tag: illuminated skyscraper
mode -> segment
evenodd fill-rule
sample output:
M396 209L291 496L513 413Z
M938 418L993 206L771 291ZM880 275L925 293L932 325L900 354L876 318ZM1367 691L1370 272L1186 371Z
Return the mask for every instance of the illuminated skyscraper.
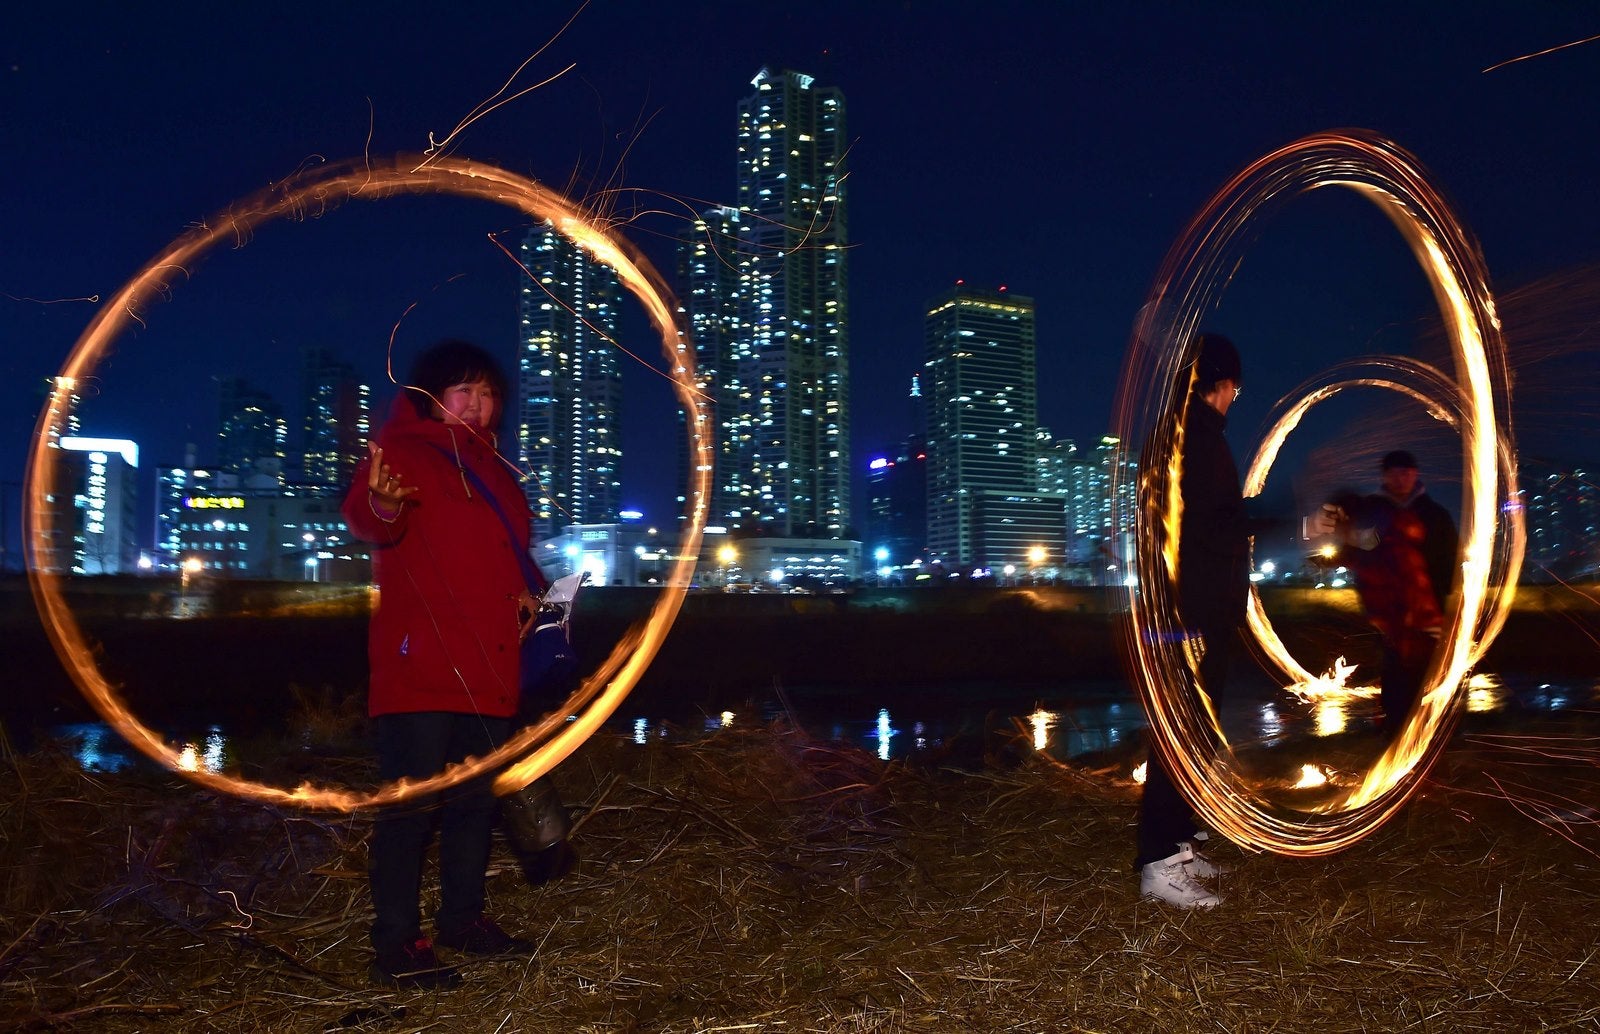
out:
M523 484L535 517L534 539L548 539L570 524L603 524L617 522L621 499L619 472L622 454L618 425L621 385L616 337L619 284L614 271L588 256L548 224L532 228L521 245L520 258L526 270L519 293L520 333L516 411L518 464L531 477Z
M987 567L1002 565L1055 566L1063 560L1065 515L1062 493L1040 491L1036 455L1035 319L1032 298L959 286L930 302L925 319L926 358L922 389L927 400L928 500L928 548L931 555L949 565Z
M218 469L244 477L254 474L281 482L288 427L277 402L239 377L224 377L219 380L220 394L218 448Z
M302 473L304 482L309 485L347 487L357 465L365 453L370 432L370 388L359 379L353 366L337 358L328 349L312 347L302 351L303 384Z
M684 232L679 246L677 275L682 316L692 341L698 386L703 394L695 409L710 433L714 464L708 522L725 526L733 514L743 514L744 500L760 498L760 490L749 482L748 457L757 420L755 404L761 373L751 350L742 343L738 289L745 264L739 252L740 214L734 208L718 208L707 211ZM679 425L679 485L687 484L688 438Z
M46 423L45 432L52 447L57 447L62 436L76 436L81 428L77 411L81 398L76 379L68 377L50 377L43 383L48 400L49 415Z
M679 266L685 305L705 385L715 401L718 470L708 516L712 524L769 530L784 535L839 537L850 524L847 231L843 160L846 145L844 99L836 88L819 87L810 75L762 68L738 108L737 208L709 211L684 249Z

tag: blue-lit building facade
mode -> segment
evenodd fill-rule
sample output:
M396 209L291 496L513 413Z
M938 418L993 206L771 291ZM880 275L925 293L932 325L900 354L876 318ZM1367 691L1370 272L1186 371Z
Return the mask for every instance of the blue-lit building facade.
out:
M163 565L193 574L217 578L318 582L364 582L371 578L370 551L366 544L352 539L339 511L344 493L292 494L231 490L225 485L215 485L210 491L184 496L178 502L177 515L166 534L177 550L162 557ZM167 476L176 481L172 467Z
M517 459L520 469L531 474L524 488L534 515L534 540L549 539L567 525L616 522L621 504L622 445L619 430L621 382L616 334L620 285L613 270L593 259L547 223L530 230L521 245L519 257L526 270L519 288L519 338L516 387Z
M650 586L664 584L677 557L672 544L662 539L657 529L634 520L630 511L630 519L602 524L567 524L555 535L538 543L533 553L541 571L551 580L580 572L588 574L588 584L598 586Z
M35 569L55 573L85 575L129 574L138 571L137 486L140 449L131 440L62 435L55 438L57 453L55 490L44 499L48 525L53 529L48 544L36 549L31 560Z

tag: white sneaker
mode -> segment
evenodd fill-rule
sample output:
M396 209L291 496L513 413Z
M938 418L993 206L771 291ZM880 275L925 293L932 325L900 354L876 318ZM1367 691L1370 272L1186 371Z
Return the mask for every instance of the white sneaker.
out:
M1195 856L1191 846L1186 841L1175 855L1142 866L1140 888L1141 896L1155 899L1180 908L1212 908L1220 904L1222 899L1197 881L1190 868Z
M1183 844L1190 849L1191 859L1185 866L1191 876L1205 879L1219 877L1232 871L1232 867L1222 863L1214 861L1202 853L1191 844Z

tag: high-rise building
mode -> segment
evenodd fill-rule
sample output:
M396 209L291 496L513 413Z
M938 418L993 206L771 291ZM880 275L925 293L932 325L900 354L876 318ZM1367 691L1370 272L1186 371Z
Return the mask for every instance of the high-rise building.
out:
M743 334L739 311L740 285L745 263L739 242L740 214L736 208L709 209L686 230L679 243L677 274L681 314L692 344L700 398L696 403L696 413L712 436L713 480L706 513L711 524L725 527L729 521L741 523L763 495L759 484L751 481L751 460L758 437L761 372L747 334ZM678 439L678 484L689 484L687 465L692 462L685 425L680 424ZM680 514L685 514L684 499L679 498Z
M866 478L869 515L864 543L875 570L884 566L902 567L920 558L925 550L927 534L927 451L921 436L913 435L892 453L869 458Z
M370 433L370 387L361 381L353 366L339 359L327 348L308 347L302 350L303 390L302 450L301 473L304 484L339 487L348 486L356 467L364 455Z
M1033 299L959 285L929 303L925 320L926 359L921 388L927 400L928 504L928 549L934 558L952 566L987 568L1006 565L1053 566L1062 563L1065 540L1064 498L1057 492L1041 492L1036 460L1037 410L1035 360L1035 319Z
M619 286L615 271L593 259L547 223L528 231L519 255L526 270L519 292L520 340L517 369L517 457L520 468L531 475L524 488L535 516L534 539L548 539L570 524L604 524L616 522L621 508L619 415L621 387L616 341Z
M277 401L239 377L219 378L220 400L219 406L218 465L220 470L246 477L254 475L270 478L281 484L287 442L288 426Z
M45 393L48 399L48 415L45 426L45 433L51 446L57 446L63 436L77 436L80 432L80 421L76 410L82 400L75 377L48 377L44 382Z
M715 524L796 536L840 537L851 524L847 256L848 232L843 159L847 143L844 98L838 89L819 86L811 75L765 67L751 80L754 91L738 104L737 213L721 209L707 214L702 232L688 244L682 264L684 298L696 345L716 414L718 476L707 516Z
M1536 458L1524 458L1520 475L1527 539L1522 578L1529 581L1563 581L1592 578L1600 567L1600 487L1588 472L1588 465Z

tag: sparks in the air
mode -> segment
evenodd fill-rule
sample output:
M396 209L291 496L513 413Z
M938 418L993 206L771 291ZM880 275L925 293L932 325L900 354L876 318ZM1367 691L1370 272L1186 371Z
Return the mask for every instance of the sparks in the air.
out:
M1262 157L1233 178L1209 201L1169 252L1135 327L1120 386L1115 434L1126 447L1140 447L1136 547L1137 588L1130 591L1127 636L1130 673L1149 717L1152 743L1178 787L1208 825L1238 844L1288 854L1312 855L1341 850L1374 831L1406 801L1442 748L1465 676L1499 630L1521 565L1521 509L1504 504L1516 497L1516 463L1508 424L1510 383L1498 317L1480 251L1414 157L1373 133L1345 131L1312 135ZM1199 688L1195 650L1177 615L1176 568L1184 377L1202 315L1214 311L1257 221L1268 210L1308 191L1329 186L1354 190L1380 208L1401 233L1433 287L1455 362L1449 375L1396 357L1377 357L1361 370L1332 370L1284 401L1243 482L1246 496L1259 493L1279 449L1308 409L1339 391L1356 387L1396 390L1453 423L1461 437L1464 478L1460 593L1418 706L1371 768L1307 812L1273 800L1235 765L1210 700ZM1252 589L1247 616L1250 633L1263 655L1282 672L1284 687L1325 687L1341 677L1316 677L1283 646ZM1324 670L1332 658L1319 658L1311 669Z
M239 246L262 223L327 215L341 203L433 194L491 201L547 222L600 262L610 266L642 306L659 336L680 406L695 413L697 393L693 356L678 328L670 290L644 257L578 204L530 179L490 166L438 153L426 158L403 157L384 164L358 160L299 176L237 203L209 221L195 225L149 263L101 307L68 356L39 419L29 464L24 507L29 541L39 550L58 532L47 499L59 489L58 451L47 447L66 408L63 393L90 377L122 332L148 306L167 298L178 276L189 277L194 263L221 244ZM651 662L675 619L692 576L703 529L712 460L706 423L699 415L687 427L689 483L685 486L684 537L663 591L645 619L627 635L565 704L492 754L468 760L422 781L397 781L367 793L306 784L289 790L212 771L142 723L99 669L91 646L63 597L63 576L29 568L29 579L41 619L66 670L98 713L142 754L210 789L274 803L344 811L379 806L442 790L476 776L499 771L494 788L503 794L529 783L568 756L612 714Z

